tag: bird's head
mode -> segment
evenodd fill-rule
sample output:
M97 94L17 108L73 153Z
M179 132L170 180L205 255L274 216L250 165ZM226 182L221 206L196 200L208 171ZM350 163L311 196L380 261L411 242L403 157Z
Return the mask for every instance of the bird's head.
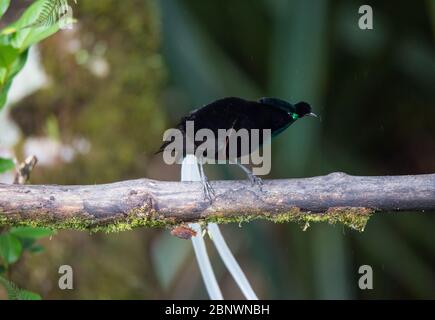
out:
M292 104L284 100L279 99L275 98L264 97L264 98L259 99L259 103L279 108L287 112L292 119L295 120L299 119L305 116L311 116L318 117L317 115L311 112L311 107L308 103L304 102L299 102L295 104Z

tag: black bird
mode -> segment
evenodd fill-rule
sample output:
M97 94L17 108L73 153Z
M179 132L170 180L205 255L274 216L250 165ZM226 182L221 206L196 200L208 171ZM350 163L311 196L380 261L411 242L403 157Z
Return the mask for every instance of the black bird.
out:
M253 129L270 129L272 137L276 136L297 120L306 116L318 116L311 112L311 106L305 102L299 102L295 104L276 98L265 97L261 98L257 101L249 101L241 98L233 97L227 97L213 102L191 112L181 120L177 127L185 137L186 133L186 121L193 121L194 125L194 133L201 129L211 129L217 138L219 129L233 129L237 131L241 129L247 129L249 132ZM205 195L211 200L210 194L214 192L208 182L203 170L203 161L199 161L204 189ZM257 177L247 168L236 161L234 162L241 167L253 184L262 184L261 180ZM206 158L213 158L217 159L219 148L216 140L216 154L212 155L207 154ZM162 145L157 153L161 152L173 141L166 141ZM244 155L241 152L240 144L238 144L237 153L237 159ZM197 147L203 143L203 141L193 141L195 152ZM185 156L187 152L185 143L179 156ZM262 135L260 136L259 146L263 144ZM254 150L249 148L248 154ZM229 159L226 153L227 160L235 160Z

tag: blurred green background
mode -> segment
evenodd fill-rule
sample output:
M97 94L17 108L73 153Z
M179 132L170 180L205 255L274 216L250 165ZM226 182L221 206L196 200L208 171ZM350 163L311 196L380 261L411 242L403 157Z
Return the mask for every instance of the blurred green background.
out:
M273 164L270 178L304 177L340 171L356 175L387 175L435 173L435 1L371 2L374 13L374 30L360 30L358 8L367 2L342 0L209 1L79 0L73 8L77 23L73 30L61 31L38 46L42 67L48 78L46 86L17 102L8 111L22 134L14 149L20 159L36 148L28 142L47 137L61 146L58 154L35 168L30 183L90 184L142 177L166 180L180 180L180 166L165 166L160 155L154 155L160 144L164 130L175 125L182 115L217 98L231 95L254 99L264 96L275 96L295 102L302 100L310 102L323 121L299 121L275 140L273 147ZM316 224L304 231L296 224L277 225L262 221L241 225L224 225L222 230L259 297L268 299L309 298L322 299L435 298L435 218L433 213L382 213L372 217L363 234L338 225ZM10 273L16 283L49 299L90 299L94 298L139 299L207 298L190 243L170 236L167 230L142 229L116 234L93 234L65 231L42 241L47 251L36 255L26 255ZM225 298L243 298L211 245L209 249ZM210 166L205 169L211 179L235 179L244 177L237 169L229 166ZM74 290L60 290L57 285L59 265L70 264L74 271ZM359 265L371 265L374 272L374 290L358 289ZM29 1L16 1L8 14L13 19Z

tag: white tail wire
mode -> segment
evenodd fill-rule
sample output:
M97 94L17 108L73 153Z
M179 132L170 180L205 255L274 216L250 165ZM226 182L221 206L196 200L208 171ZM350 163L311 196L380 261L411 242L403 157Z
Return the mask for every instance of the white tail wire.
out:
M211 222L207 227L211 238L222 260L244 295L249 300L259 300L252 288L246 276L243 272L224 239L217 224ZM209 295L212 300L222 300L223 297L212 268L207 252L200 225L196 223L188 225L197 232L196 236L192 237L192 241L195 253L202 276L204 282ZM187 155L183 160L181 171L181 181L201 181L197 158L193 155Z
M245 297L249 300L258 300L257 296L253 290L246 276L235 258L231 252L228 246L223 237L218 225L214 223L210 223L208 226L208 231L213 241L218 252L227 268L241 290Z
M192 243L201 274L210 298L213 300L223 300L223 296L219 287L208 256L200 225L197 223L193 223L188 226L197 232L197 236L192 237ZM181 181L201 181L200 174L198 168L198 163L196 157L192 155L187 155L183 160L181 168Z

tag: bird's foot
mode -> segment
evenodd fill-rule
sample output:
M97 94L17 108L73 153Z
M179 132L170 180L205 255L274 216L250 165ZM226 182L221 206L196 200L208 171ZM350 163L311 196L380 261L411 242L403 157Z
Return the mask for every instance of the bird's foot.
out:
M203 191L205 200L207 200L210 202L212 202L216 195L214 190L209 182L207 178L205 178L203 182Z
M252 186L258 186L260 189L261 191L263 184L263 180L260 178L251 173L251 174L248 175L248 177L250 181Z

